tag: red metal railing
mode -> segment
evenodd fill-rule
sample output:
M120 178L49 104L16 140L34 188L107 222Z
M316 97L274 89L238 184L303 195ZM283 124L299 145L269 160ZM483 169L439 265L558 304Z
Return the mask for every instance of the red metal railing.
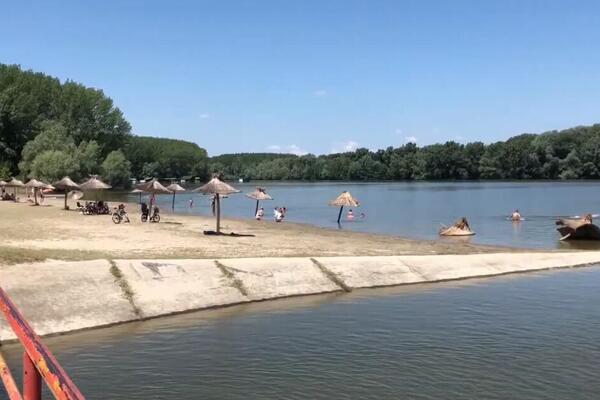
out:
M25 350L23 357L23 393L21 394L4 359L0 353L0 376L10 400L41 400L41 384L42 378L56 399L63 400L69 400L84 399L84 397L62 368L48 348L44 345L4 290L0 287L0 309Z

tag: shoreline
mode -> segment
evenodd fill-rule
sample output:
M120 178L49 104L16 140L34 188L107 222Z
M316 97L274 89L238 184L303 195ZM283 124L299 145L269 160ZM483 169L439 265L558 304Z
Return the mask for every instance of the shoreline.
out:
M25 203L0 202L0 265L42 261L46 259L71 260L120 259L191 259L259 257L377 256L448 254L467 254L497 252L537 252L541 250L472 244L462 240L422 240L390 235L330 229L296 222L275 223L270 221L226 217L222 219L223 231L249 235L248 237L204 236L201 231L214 229L214 217L162 212L163 220L157 224L140 223L139 216L137 203L127 203L132 223L115 225L109 215L97 216L85 216L73 210L68 211L62 210L62 198L47 198L44 205L35 207Z

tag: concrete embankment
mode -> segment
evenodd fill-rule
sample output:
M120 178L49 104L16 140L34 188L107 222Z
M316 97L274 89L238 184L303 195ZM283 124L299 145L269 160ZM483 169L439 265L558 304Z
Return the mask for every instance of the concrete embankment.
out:
M7 266L0 268L0 285L5 289L39 335L53 334L114 324L188 311L292 296L316 294L365 288L472 278L545 269L581 266L600 263L600 252L570 252L566 253L508 253L461 255L355 257L274 258L167 260L102 260L78 262L49 261L44 263ZM13 333L2 317L0 325L0 341L15 339Z

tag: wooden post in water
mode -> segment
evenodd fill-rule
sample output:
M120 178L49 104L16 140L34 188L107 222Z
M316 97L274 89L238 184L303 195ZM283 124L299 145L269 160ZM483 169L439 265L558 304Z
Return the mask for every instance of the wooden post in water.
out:
M337 221L338 225L340 222L344 206L341 206L340 209Z
M216 232L220 234L220 196L219 194L215 194L215 202L217 215L216 226Z

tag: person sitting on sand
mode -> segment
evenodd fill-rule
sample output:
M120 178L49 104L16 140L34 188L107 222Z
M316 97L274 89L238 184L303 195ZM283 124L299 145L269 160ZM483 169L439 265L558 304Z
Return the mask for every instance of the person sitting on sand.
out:
M260 221L264 216L264 208L261 207L257 212L255 218Z
M522 219L521 215L518 209L517 209L512 213L511 218L511 220L514 221L521 221Z
M352 209L349 209L349 210L347 214L347 219L349 220L353 220L354 218L354 214Z

